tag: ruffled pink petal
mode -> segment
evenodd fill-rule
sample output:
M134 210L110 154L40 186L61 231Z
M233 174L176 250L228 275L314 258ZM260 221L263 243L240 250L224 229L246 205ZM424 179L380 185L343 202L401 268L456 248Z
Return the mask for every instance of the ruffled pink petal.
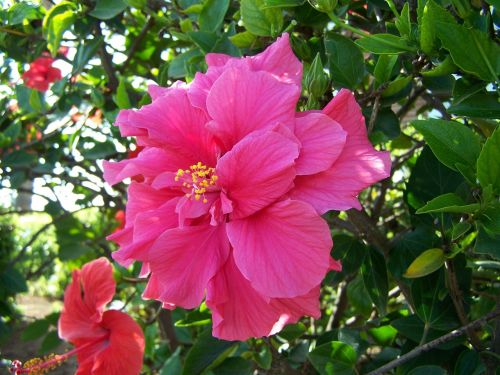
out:
M104 306L112 300L115 292L115 283L112 273L112 266L106 258L100 258L84 265L82 270L73 270L72 281L65 290L63 311L62 310L58 324L58 328L59 336L67 341L71 341L81 338L92 338L101 337L106 332L96 324L100 322L103 314Z
M330 263L329 270L335 271L337 272L341 272L342 270L342 265L340 261L333 258L330 258Z
M212 193L206 193L202 199L197 201L193 197L189 197L185 196L180 198L176 207L176 212L179 218L179 227L183 227L186 219L192 219L197 218L204 215L208 213L212 205L219 196L219 193L214 192ZM207 199L207 202L203 202L203 199Z
M252 214L274 202L291 188L295 175L294 160L298 157L298 145L276 132L269 131L246 137L237 144L219 160L216 169L219 184L233 203L232 212L232 219L242 218Z
M359 192L376 182L390 175L391 162L389 152L376 151L368 140L364 119L359 106L356 102L351 92L343 89L325 108L323 112L339 123L347 133L347 139L341 154L331 167L327 170L318 174L310 176L300 176L294 181L295 187L291 193L292 198L310 203L321 215L330 210L346 210L352 208L360 209L361 206L357 198Z
M234 255L237 266L257 291L270 297L283 298L290 298L306 294L313 288L320 284L328 269L332 241L329 228L325 221L319 216L311 206L299 201L286 200L274 204L245 219L232 221L227 224L227 231L229 239L234 249Z
M116 310L109 310L104 313L101 326L109 332L109 336L107 340L107 345L92 358L93 365L91 374L130 375L138 375L141 371L143 360L143 356L145 345L145 340L143 332L140 326L127 314Z
M157 85L153 84L148 86L148 93L151 97L153 101L162 96L166 94L172 89L182 89L186 90L187 89L187 85L185 82L181 81L175 81L172 85L168 87L164 87Z
M205 56L205 60L209 68L214 67L221 67L225 65L228 61L232 59L237 59L228 55L220 53L209 53ZM240 60L239 58L236 60Z
M253 289L250 283L241 273L236 265L232 256L229 257L223 268L211 279L208 287L206 304L211 309L212 313L213 328L212 332L213 336L229 341L236 340L244 341L251 337L260 337L270 335L274 325L279 319L279 314L276 309L270 306L269 299Z
M221 140L227 151L246 135L257 130L271 129L279 124L290 125L294 123L295 107L301 91L293 84L284 83L271 74L263 71L253 72L245 68L229 68L221 75L213 85L207 99L207 109L213 121L206 126Z
M215 165L216 147L212 135L206 130L205 125L208 120L205 111L192 106L188 98L186 88L171 88L157 97L151 104L147 105L136 111L128 111L119 124L120 128L125 128L126 134L123 129L121 134L144 136L144 129L153 143L162 144L164 148L168 148L173 153L178 153L195 163L199 161L206 165ZM140 129L134 133L130 132L132 127Z
M302 144L299 157L296 162L297 175L309 175L321 172L329 168L342 152L346 139L346 133L339 124L324 114L312 112L309 112L304 114L296 119L295 135Z
M302 64L296 57L291 48L289 37L288 33L284 33L262 53L248 58L252 70L259 70L266 71L278 77L284 82L294 83L300 90L302 78Z
M156 277L158 296L153 296L163 302L187 308L197 307L203 299L208 282L216 273L225 261L229 253L229 243L225 231L225 225L214 226L206 225L200 225L172 229L164 233L157 239L150 252L150 266L152 274Z
M145 177L154 177L165 171L176 171L180 168L186 168L193 164L195 159L186 158L186 155L165 149L149 147L142 151L137 157L116 162L103 161L104 178L111 186L127 178L141 175Z
M155 189L148 184L132 182L128 188L128 199L126 209L126 214L125 227L129 226L133 224L136 216L141 213L158 208L165 203L173 198L178 197L183 195L183 193L179 191L168 189L170 190L165 189L159 190Z
M319 285L304 295L292 298L276 298L271 300L271 307L280 312L280 318L273 327L271 334L275 334L283 329L285 325L296 323L302 316L309 316L319 320L321 315L320 306L320 287Z
M137 214L134 221L133 228L133 235L128 242L121 241L119 249L111 254L113 259L123 266L128 267L135 261L148 261L149 257L149 250L157 238L164 232L177 226L178 224L178 216L175 211L176 206L178 202L178 198L174 198L164 204L158 208Z

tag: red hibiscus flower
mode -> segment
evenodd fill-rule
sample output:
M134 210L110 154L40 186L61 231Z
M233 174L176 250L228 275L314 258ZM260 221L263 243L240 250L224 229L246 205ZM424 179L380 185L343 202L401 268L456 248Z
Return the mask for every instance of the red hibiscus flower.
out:
M137 375L141 371L144 349L144 335L139 325L128 314L115 310L104 311L104 306L111 301L115 293L115 283L112 273L112 266L106 258L99 258L83 266L81 270L73 270L72 281L65 290L64 305L59 321L58 330L61 338L74 344L75 349L62 355L49 356L45 361L38 358L28 361L23 365L18 361L13 361L12 368L14 374L33 373L45 373L73 355L77 355L79 365L76 375Z
M59 69L52 66L54 59L47 57L43 56L36 59L30 64L30 68L22 75L22 77L26 86L42 92L48 91L49 84L59 80L62 78L61 72Z

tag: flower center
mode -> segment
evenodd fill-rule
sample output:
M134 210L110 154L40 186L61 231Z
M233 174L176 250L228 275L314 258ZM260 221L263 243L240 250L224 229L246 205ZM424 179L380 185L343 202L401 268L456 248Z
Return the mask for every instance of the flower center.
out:
M187 197L190 198L194 195L194 199L198 201L202 199L203 204L208 202L205 196L206 193L214 188L218 177L215 173L215 169L198 162L197 164L191 165L187 170L179 169L176 174L175 181L183 181L182 186L188 189Z

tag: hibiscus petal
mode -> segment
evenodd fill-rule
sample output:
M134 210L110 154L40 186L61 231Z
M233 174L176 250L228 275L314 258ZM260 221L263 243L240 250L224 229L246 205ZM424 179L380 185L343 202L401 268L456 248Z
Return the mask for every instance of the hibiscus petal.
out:
M223 189L233 204L232 218L236 219L250 215L274 202L291 188L295 174L294 161L298 155L298 146L293 142L278 133L270 131L254 135L249 135L237 144L219 160L216 170L218 178L218 183Z
M229 251L229 246L224 225L215 226L205 225L198 225L168 230L159 237L151 249L150 256L150 268L157 281L160 294L159 299L164 302L187 308L197 307L202 301L208 281L213 277L227 258Z
M376 151L368 140L364 119L359 106L356 102L351 92L347 90L341 90L337 96L326 106L323 112L339 123L347 133L347 139L341 154L328 170L312 176L300 176L294 181L295 187L291 193L292 198L310 203L321 215L330 210L346 210L351 208L362 209L357 197L359 192L376 182L390 176L391 161L389 152Z
M291 48L289 37L289 33L283 33L281 37L280 37L260 54L247 58L249 59L252 70L261 70L266 71L278 77L285 82L294 83L300 90L302 78L302 64L296 57Z
M221 75L213 85L207 99L207 109L213 121L207 125L210 131L221 140L227 150L248 134L256 130L269 129L281 123L286 125L294 123L294 117L295 107L301 91L294 85L281 82L278 77L264 71L253 72L245 68L229 68Z
M212 335L225 340L245 340L251 337L260 337L270 335L273 327L279 318L279 313L269 305L269 299L262 295L252 288L251 284L241 273L235 263L232 255L230 256L224 266L210 282L207 291L207 305L212 311L213 328Z
M103 163L104 175L105 180L112 186L126 178L141 175L145 177L154 177L165 171L176 171L180 168L185 168L194 163L195 159L189 158L182 154L166 149L147 147L137 157L116 162L109 162L105 160Z
M64 306L58 324L58 328L59 336L68 341L80 338L90 338L101 337L105 332L100 327L95 324L101 321L104 306L112 300L115 292L115 283L112 273L112 266L106 258L99 258L83 266L82 270L75 270L73 273L72 281L65 290L64 301Z
M232 221L227 224L227 231L229 239L233 247L236 264L246 278L250 280L256 290L270 297L289 298L303 295L319 284L328 270L330 253L332 242L330 231L326 223L315 211L311 206L299 201L286 200L276 203L245 219Z
M109 331L109 336L106 347L97 353L93 359L92 374L129 375L138 375L141 371L143 360L143 356L145 345L145 340L143 332L140 326L128 315L122 312L113 310L109 310L104 313L101 326Z
M346 133L339 124L324 114L312 112L309 112L304 114L296 119L295 135L302 144L299 157L296 162L296 170L298 175L309 175L321 172L329 168L342 152L346 139Z

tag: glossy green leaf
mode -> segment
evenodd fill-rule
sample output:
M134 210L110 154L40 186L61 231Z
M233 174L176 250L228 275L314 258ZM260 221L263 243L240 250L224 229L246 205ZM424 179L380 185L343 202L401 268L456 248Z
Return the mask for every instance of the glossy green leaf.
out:
M236 47L241 48L250 48L255 42L257 38L256 36L248 31L238 33L234 35L229 37L229 39Z
M477 212L480 208L480 203L467 204L457 195L453 193L447 193L437 197L426 203L423 207L419 208L416 212L417 214L432 213L440 212L457 213L469 213L469 214Z
M431 55L435 49L436 33L436 24L438 21L444 24L452 25L456 23L452 15L440 6L436 4L433 0L429 0L422 9L423 9L419 22L420 26L420 47L426 54Z
M263 9L269 8L280 7L278 8L285 7L294 7L299 6L305 3L306 0L264 0L264 4Z
M455 64L465 71L474 74L485 81L492 82L497 80L500 73L500 47L493 41L489 38L487 34L475 29L468 28L463 25L444 23L438 21L436 25L438 36L444 46L450 53Z
M371 300L377 309L380 315L385 315L388 297L388 278L386 265L384 256L374 249L371 249L365 258L361 270L364 283L369 295L370 295Z
M449 168L457 171L456 164L459 163L475 168L477 157L479 156L480 148L479 136L466 126L457 122L431 119L425 120L413 121L412 124L423 136L438 159Z
M330 75L335 86L336 87L344 87L354 89L362 80L365 74L364 58L361 51L358 46L349 39L338 34L330 33L326 36L324 43L326 52L328 59Z
M215 375L252 375L254 372L252 362L240 357L232 357L225 360L218 366L212 369L212 373Z
M475 253L481 254L485 254L490 256L497 260L500 260L500 235L496 235L487 233L488 232L481 227L478 232L478 235L475 242L474 249Z
M273 36L278 34L281 30L283 26L283 16L281 10L277 8L265 9L261 9L265 5L264 0L241 0L241 15L245 28L254 35L261 36Z
M407 375L447 375L448 373L442 368L438 366L430 365L425 365L423 366L419 366L413 369L409 372L408 371Z
M364 49L375 54L398 54L408 52L416 52L416 47L410 44L406 39L390 34L375 34L368 37L364 37L357 39L355 43Z
M199 24L201 31L205 31L214 32L220 29L229 6L229 0L208 0L204 2L202 11L200 12L199 19Z
M76 19L76 15L75 12L76 8L75 4L67 1L64 1L52 7L46 14L43 20L43 35L47 41L47 47L54 57L55 56L59 48L62 37L64 32L69 29Z
M11 294L15 294L25 292L28 290L25 278L18 270L12 267L9 267L0 274L0 284L4 290L8 291L10 295Z
M380 55L377 61L374 71L374 76L377 83L377 86L390 80L395 65L398 59L398 55Z
M497 128L491 136L486 141L480 153L477 163L477 175L481 186L486 187L490 185L498 192L500 192L500 130Z
M236 343L217 339L212 336L210 328L198 336L197 340L186 356L183 372L183 375L195 375L199 374L209 366L218 360L227 356L228 352L233 349Z
M405 36L407 37L410 35L411 31L411 23L409 9L409 3L405 1L403 8L402 8L400 16L396 19L395 24L401 36Z
M322 375L329 375L333 374L338 375L348 375L355 374L355 367L357 356L355 351L351 346L339 341L333 341L319 346L309 353L308 357L316 370Z
M19 2L13 4L8 10L7 15L8 25L14 25L21 24L24 20L28 21L41 18L41 13L37 5L32 3L24 2Z
M114 98L116 103L120 109L128 109L132 107L127 90L127 86L126 81L124 77L120 77L119 84L117 88L115 98Z
M160 375L181 375L182 373L182 364L180 356L180 348L181 350L180 346L165 362L162 367L160 373Z
M416 258L411 264L408 268L406 272L403 276L407 278L417 278L425 276L441 268L444 263L446 258L442 249L434 248L425 251Z
M500 118L500 104L498 96L494 93L478 93L456 103L452 102L451 106L447 110L447 112L453 114L461 116L466 116L480 118L489 118L496 119Z
M474 350L469 349L465 349L460 355L457 360L454 370L453 375L479 375L485 373L485 368L484 364L481 359L480 355Z
M452 240L456 240L469 231L469 230L472 226L469 222L463 221L453 226L452 233Z
M382 93L382 97L388 97L396 94L403 90L412 80L412 76L400 76L393 81L389 83L387 87Z
M59 338L58 332L55 329L54 331L50 331L45 337L41 344L40 349L40 353L44 354L55 351L56 348L64 342Z
M47 333L50 324L48 320L44 319L40 319L31 323L22 331L21 338L24 341L28 341L37 339L41 337Z
M116 16L122 12L127 8L127 3L122 0L98 0L93 10L88 13L92 16L102 20L107 20L112 18Z
M96 54L97 50L103 41L103 38L94 38L94 39L82 41L82 42L78 48L77 52L74 59L72 74L74 75L80 73L91 58Z

